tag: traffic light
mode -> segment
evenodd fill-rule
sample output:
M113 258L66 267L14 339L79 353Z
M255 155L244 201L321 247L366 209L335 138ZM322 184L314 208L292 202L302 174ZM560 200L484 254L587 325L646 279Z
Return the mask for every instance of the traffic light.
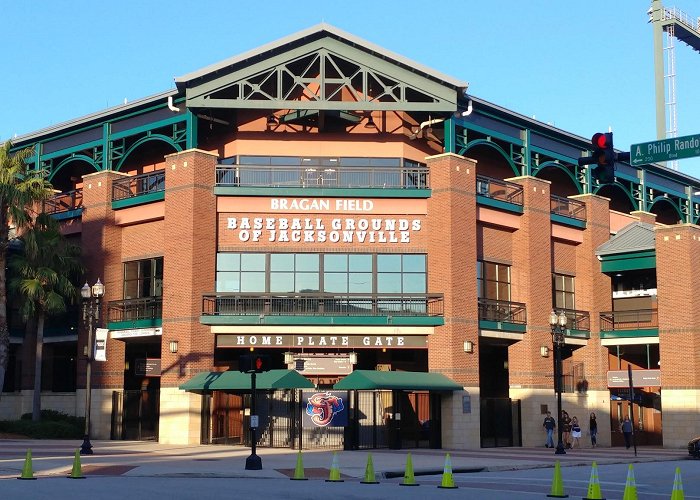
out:
M239 357L239 371L246 373L258 373L265 372L270 370L270 359L268 355L262 354L246 354Z
M617 156L613 147L613 132L599 133L594 134L591 140L592 146L592 155L589 157L583 157L579 158L578 163L580 166L590 164L594 164L591 174L594 179L598 180L601 184L614 182L614 167Z

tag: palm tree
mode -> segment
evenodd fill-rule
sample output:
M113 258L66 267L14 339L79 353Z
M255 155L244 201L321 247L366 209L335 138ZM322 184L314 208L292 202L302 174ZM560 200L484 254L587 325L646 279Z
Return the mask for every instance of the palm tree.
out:
M58 224L51 216L42 213L37 218L35 224L20 237L22 244L22 251L12 255L9 260L10 279L9 289L21 302L20 311L25 320L36 319L36 344L34 386L32 414L32 418L35 422L40 419L41 403L41 379L44 324L46 317L65 312L68 304L75 302L78 296L78 289L73 283L81 271L79 260L80 248L67 242L60 232Z
M4 384L5 375L9 359L9 332L7 322L6 261L11 229L25 227L31 219L31 211L34 206L51 195L51 186L46 179L45 171L38 169L30 170L27 166L26 161L33 153L32 148L26 148L11 154L11 142L7 141L0 149L0 397Z

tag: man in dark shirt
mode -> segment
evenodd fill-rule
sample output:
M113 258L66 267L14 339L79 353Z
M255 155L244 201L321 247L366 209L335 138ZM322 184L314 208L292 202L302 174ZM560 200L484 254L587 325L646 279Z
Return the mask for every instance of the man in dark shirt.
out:
M554 448L553 435L554 430L556 426L556 420L551 416L551 412L548 411L544 420L543 425L546 432L546 443L545 447L550 448Z

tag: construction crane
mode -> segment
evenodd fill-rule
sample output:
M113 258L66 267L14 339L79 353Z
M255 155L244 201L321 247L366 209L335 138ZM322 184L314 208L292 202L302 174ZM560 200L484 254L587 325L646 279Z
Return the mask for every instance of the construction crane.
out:
M653 26L656 111L656 121L657 139L678 137L677 122L675 79L676 73L675 62L675 49L674 40L676 39L686 44L696 51L700 53L700 18L692 18L680 9L663 7L661 0L652 0L651 6L648 11L649 21ZM674 169L678 169L677 161L673 161L670 166Z

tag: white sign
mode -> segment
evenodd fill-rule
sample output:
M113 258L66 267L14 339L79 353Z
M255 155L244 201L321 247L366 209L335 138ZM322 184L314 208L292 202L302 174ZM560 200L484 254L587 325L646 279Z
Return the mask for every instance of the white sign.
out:
M409 243L411 232L421 231L421 219L367 218L334 218L327 227L320 218L229 217L227 221L227 229L236 231L240 242L257 242L261 241L270 242L339 243Z
M259 416L257 415L251 415L250 420L250 427L255 428L257 428L259 425Z
M162 336L162 327L156 328L143 328L139 329L119 330L115 330L111 331L111 338L116 339L121 339L139 337L158 336Z
M106 354L107 338L109 330L104 328L97 328L95 331L95 342L94 346L93 359L96 361L106 361Z

